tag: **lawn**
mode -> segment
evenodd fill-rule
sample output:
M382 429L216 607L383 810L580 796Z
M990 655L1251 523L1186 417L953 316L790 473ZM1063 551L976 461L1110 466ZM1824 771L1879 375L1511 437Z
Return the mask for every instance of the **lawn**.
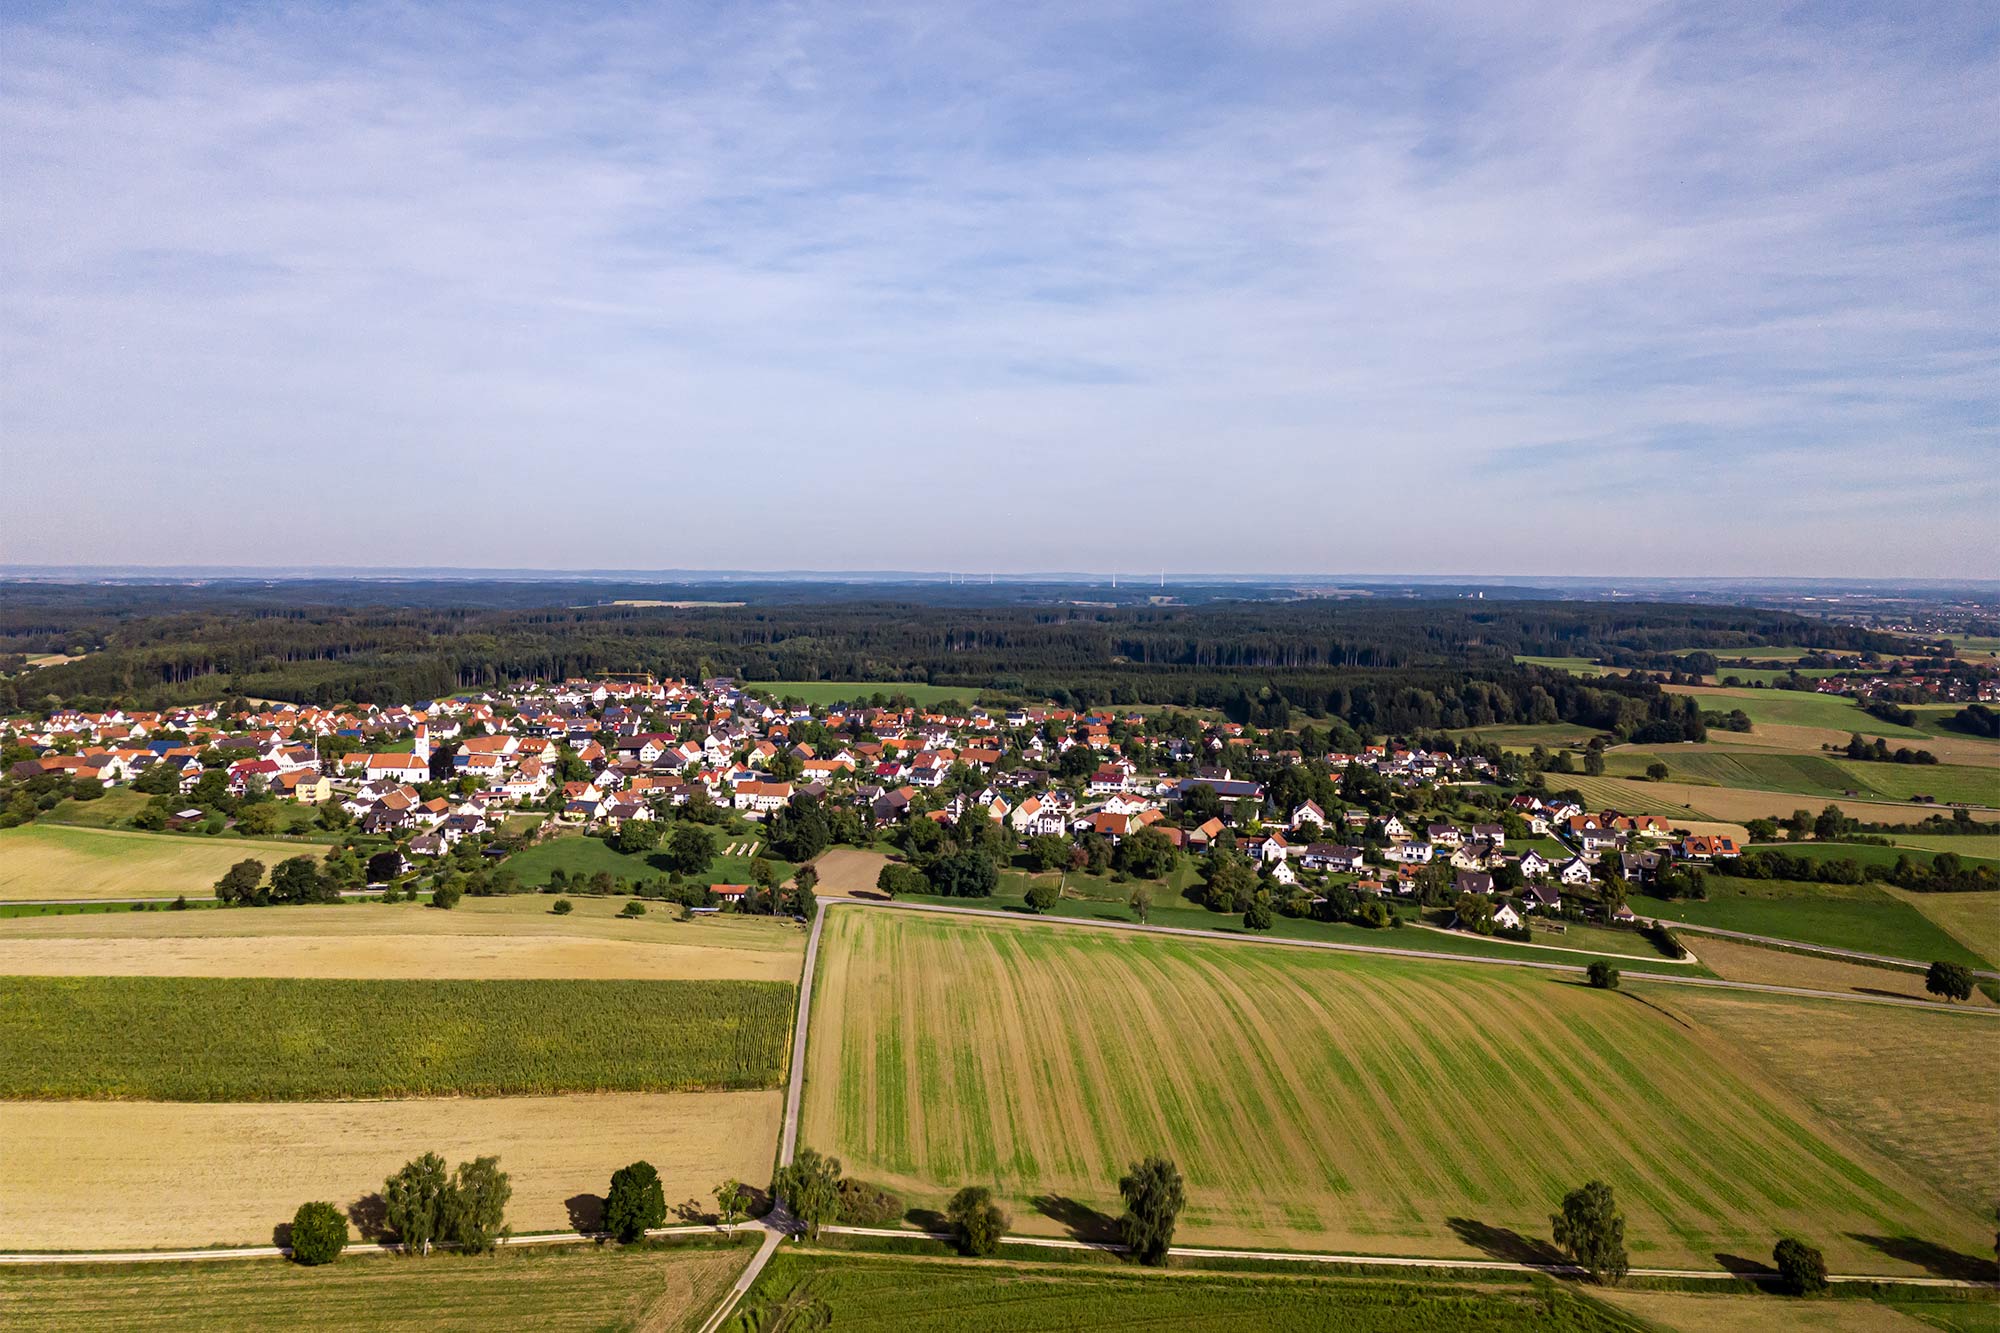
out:
M270 866L294 856L323 854L325 848L311 844L115 830L36 823L0 831L0 900L212 896L215 881L234 863L252 857Z
M1664 900L1634 894L1629 904L1639 915L1687 922L1804 943L1874 953L1921 962L1943 959L1982 968L1991 965L1922 913L1879 884L1843 885L1737 878L1714 874L1707 875L1708 898L1702 901Z
M687 1330L697 1328L747 1262L747 1249L693 1248L672 1250L579 1247L556 1250L508 1250L489 1257L433 1256L419 1263L372 1257L319 1268L301 1268L279 1262L169 1264L0 1270L0 1325L24 1333L94 1327L202 1333L312 1327L478 1333L500 1327L593 1333L608 1329Z
M507 1218L518 1231L558 1231L597 1224L610 1173L639 1158L657 1167L669 1205L703 1198L723 1179L767 1181L782 1113L782 1091L570 1094L561 1096L293 1103L87 1102L0 1102L0 1249L71 1250L270 1243L275 1225L290 1218L301 1200L325 1199L366 1219L385 1178L414 1155L433 1150L452 1163L490 1154L499 1156L513 1187Z
M949 700L970 705L984 689L978 685L937 686L921 683L887 682L775 681L744 681L742 688L768 694L777 700L796 699L807 705L866 704L881 695L883 703L900 694L919 707L926 707Z
M524 885L543 886L550 882L551 872L560 867L571 881L605 871L615 878L634 882L669 875L670 869L662 852L622 854L601 839L578 834L564 834L527 848L505 861ZM750 883L752 856L717 855L705 871L685 877L688 883L709 884ZM758 855L771 862L783 879L789 879L796 867L791 863L764 853L762 828L753 826L748 833L733 834L721 829L711 830L718 853L730 843L760 843Z
M1494 1234L1540 1237L1562 1192L1596 1175L1617 1188L1634 1263L1713 1266L1716 1252L1767 1253L1774 1232L1824 1236L1829 1260L1851 1272L1900 1268L1848 1234L1921 1234L1952 1245L1984 1245L1981 1218L1787 1096L1724 1042L1708 1040L1641 999L1531 972L920 916L882 908L836 907L825 925L801 1140L841 1157L850 1170L931 1209L968 1181L993 1184L1024 1232L1101 1231L1117 1206L1117 1179L1130 1161L1155 1150L1173 1155L1188 1179L1184 1242L1446 1256L1481 1254Z
M0 977L0 1098L140 1098L199 1101L311 1100L355 1097L534 1094L568 1091L686 1091L775 1087L783 1077L795 988L782 983L733 981L574 981L357 980L182 977Z
M777 1251L727 1328L739 1333L828 1328L923 1333L1070 1329L1115 1330L1199 1329L1229 1333L1278 1333L1285 1330L1367 1333L1428 1333L1449 1329L1486 1333L1636 1330L1645 1327L1585 1296L1523 1281L1467 1285L1311 1276L1201 1272L1150 1273L1117 1267L976 1262L803 1251L787 1247Z

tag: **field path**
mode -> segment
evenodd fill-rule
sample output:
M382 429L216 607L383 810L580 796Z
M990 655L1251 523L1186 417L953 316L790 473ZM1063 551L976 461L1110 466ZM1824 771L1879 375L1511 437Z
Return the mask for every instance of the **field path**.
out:
M1888 964L1907 968L1926 969L1929 964L1923 961L1802 942L1695 923L1672 922L1672 930L1700 932L1761 945L1776 946L1805 953L1820 954L1872 963ZM1973 976L2000 980L2000 971L1973 968Z

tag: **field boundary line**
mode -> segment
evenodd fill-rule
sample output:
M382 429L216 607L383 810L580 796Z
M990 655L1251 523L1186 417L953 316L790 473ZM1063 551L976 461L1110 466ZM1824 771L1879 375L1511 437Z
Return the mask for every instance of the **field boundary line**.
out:
M57 1264L118 1264L290 1258L291 1247L271 1245L178 1250L66 1251L0 1253L0 1266L23 1266ZM567 1231L514 1234L496 1239L495 1246L516 1247L574 1244L601 1244L614 1238L610 1231L588 1232ZM649 1229L644 1234L649 1240L705 1234L726 1234L761 1229L762 1223L752 1221L728 1225L691 1224ZM401 1243L364 1241L346 1246L343 1255L375 1256L400 1255L407 1251ZM446 1251L459 1248L455 1243L437 1243L431 1248Z
M1187 927L1165 926L1037 914L1030 916L1000 910L878 900L844 899L827 901L822 908L847 905L1093 929L1173 936L1253 947L1283 947L1417 959L1426 961L1520 968L1580 976L1587 975L1587 965L1442 952L1386 946L1275 937L1253 938ZM1965 1014L2000 1019L2000 1009L1958 1008L1914 998L1875 996L1629 969L1622 972L1625 982L1649 982L1913 1008L1933 1012Z
M1321 1264L1528 1273L1581 1278L1588 1270L1574 1264L1533 1264L1510 1261L1361 1255L1302 1251L1256 1251L1219 1248L1171 1246L1166 1253L1173 1258L1228 1259ZM2000 1286L1996 1283L1939 1277L1856 1275L1828 1275L1831 1282L1981 1289ZM1007 1235L1000 1238L1001 1245L1061 1250L1127 1253L1130 1247L1119 1242L1092 1242L1065 1238ZM900 1239L925 1238L947 1243L955 1241L953 1233L826 1225L822 1232L866 1238ZM1630 1268L1629 1276L1734 1282L1746 1280L1730 1271Z

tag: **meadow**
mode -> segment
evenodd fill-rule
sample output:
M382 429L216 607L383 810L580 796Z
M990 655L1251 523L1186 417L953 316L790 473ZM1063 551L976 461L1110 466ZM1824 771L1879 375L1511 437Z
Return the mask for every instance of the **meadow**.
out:
M611 1329L644 1329L652 1333L679 1333L697 1328L748 1260L744 1248L565 1248L557 1250L517 1249L477 1258L438 1253L418 1264L387 1258L352 1260L322 1268L301 1268L279 1262L185 1264L0 1270L0 1324L19 1333L94 1328L143 1328L164 1333L214 1333L314 1326L433 1333L483 1333L497 1327L596 1333Z
M983 692L982 687L971 685L937 686L923 683L895 682L770 681L745 681L742 688L765 693L778 700L796 699L806 704L830 707L842 704L867 703L879 694L886 700L900 694L921 708L949 700L969 705Z
M2000 961L2000 892L1934 893L1917 893L1891 888L1890 892L1900 900L1922 913L1979 957Z
M1947 1195L1990 1216L1994 1198L2000 1196L2000 1152L1995 1152L1994 1123L2000 1112L2000 1066L1991 1059L2000 1025L1989 1013L1833 1003L1790 997L1686 988L1651 988L1648 997L1750 1053L1787 1088L1826 1117L1847 1126ZM1992 1264L1990 1223L1985 1246L1969 1247Z
M559 867L571 881L603 872L628 881L665 877L671 871L662 853L621 853L601 839L578 834L564 834L540 842L510 857L505 863L525 886L545 886ZM718 853L705 871L684 877L692 884L750 883L752 861L759 856L771 862L783 879L789 879L796 867L791 863L765 853L761 845L757 856L721 856L721 849L731 843L762 842L762 828L753 828L750 833L733 835L721 829L711 830Z
M215 881L232 865L247 858L260 859L268 867L301 854L321 854L324 848L311 844L142 832L37 823L0 831L0 901L50 899L212 897Z
M1879 884L1843 885L1735 878L1714 874L1707 875L1707 900L1663 900L1644 895L1631 895L1629 905L1642 916L1692 923L1804 943L1879 954L1926 963L1940 958L1982 968L1992 965L1920 911Z
M533 1094L572 1091L684 1091L777 1087L784 1070L795 988L782 983L735 981L557 981L369 980L102 976L98 977L0 977L0 1098L137 1098L197 1101L326 1100L359 1097Z
M844 906L826 920L801 1139L843 1158L848 1169L932 1208L964 1182L992 1183L1021 1232L1100 1231L1117 1208L1116 1177L1147 1151L1170 1151L1189 1181L1181 1234L1187 1243L1475 1256L1492 1235L1543 1236L1551 1204L1576 1183L1598 1175L1618 1189L1634 1263L1712 1267L1716 1252L1768 1253L1774 1232L1796 1230L1824 1238L1830 1262L1859 1271L1900 1271L1904 1265L1852 1236L1915 1234L1968 1246L1980 1236L1979 1219L1786 1093L1729 1045L1675 1020L1638 994L1602 992L1540 973L1112 934L1036 924L982 923Z
M1859 732L1866 736L1882 736L1893 740L1922 741L1927 734L1918 729L1876 719L1850 698L1804 691L1774 689L1667 686L1671 692L1699 696L1703 710L1727 713L1740 708L1750 719L1754 727L1760 724L1835 729L1845 734Z
M727 1328L743 1333L824 1328L930 1333L976 1328L1001 1333L1063 1329L1122 1330L1177 1328L1264 1333L1268 1330L1323 1330L1327 1333L1431 1333L1435 1330L1471 1330L1475 1333L1611 1333L1645 1327L1588 1297L1547 1284L1493 1282L1473 1285L1304 1276L1183 1271L1155 1273L1092 1266L1001 1263L804 1252L787 1247L776 1252Z
M366 1219L385 1178L413 1156L432 1149L452 1162L495 1153L511 1177L510 1222L522 1232L596 1228L611 1172L641 1157L659 1169L669 1206L694 1198L712 1208L711 1190L725 1178L768 1181L784 1094L772 1092L568 1094L563 1096L298 1103L77 1102L0 1102L0 1249L61 1250L270 1243L274 1229L305 1199L323 1199Z
M1898 801L1925 794L1942 803L1964 803L1992 806L2000 802L2000 769L1945 764L1923 765L1850 761L1817 755L1692 748L1653 750L1619 748L1606 755L1606 774L1616 777L1641 777L1650 763L1665 762L1670 781L1793 793L1818 798L1856 795Z
M1593 809L1614 809L1627 814L1656 814L1674 821L1676 827L1691 820L1734 824L1739 828L1753 818L1784 819L1801 807L1817 811L1830 803L1859 821L1910 824L1940 813L1936 807L1843 797L1804 796L1792 793L1671 781L1656 782L1611 776L1595 777L1565 774L1549 776L1549 785L1553 790L1575 789ZM1979 811L1973 816L1984 824L2000 819L1993 811Z

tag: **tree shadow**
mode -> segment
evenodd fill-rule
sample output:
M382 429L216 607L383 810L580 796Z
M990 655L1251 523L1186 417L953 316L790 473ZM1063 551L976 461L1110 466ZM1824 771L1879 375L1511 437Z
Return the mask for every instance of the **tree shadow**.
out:
M274 1226L272 1236L272 1243L279 1248L288 1248L291 1243L293 1224L289 1221L283 1221Z
M720 1215L707 1207L699 1199L691 1198L672 1207L672 1213L683 1225L720 1225Z
M931 1209L919 1208L911 1208L904 1213L905 1221L925 1232L943 1233L951 1231L951 1223L946 1215Z
M605 1197L591 1193L581 1193L564 1200L570 1226L580 1234L591 1234L604 1230Z
M1780 1276L1779 1271L1765 1261L1716 1251L1713 1257L1720 1266L1738 1278L1761 1285L1775 1283Z
M1461 1242L1494 1258L1507 1262L1539 1265L1566 1266L1570 1260L1549 1242L1469 1218L1454 1217L1447 1219L1448 1225Z
M1655 1011L1680 1026L1692 1030L1692 1025L1675 1013L1643 997L1621 989L1615 993ZM1575 983L1588 988L1588 981Z
M1069 1197L1045 1193L1031 1200L1032 1206L1043 1215L1063 1226L1073 1239L1088 1242L1115 1242L1120 1238L1116 1219Z
M1887 1237L1848 1232L1850 1237L1894 1259L1923 1268L1934 1276L1960 1281L1991 1282L1996 1278L1995 1262L1990 1258L1959 1252L1933 1242L1912 1237Z
M379 1243L389 1239L386 1203L379 1191L362 1196L348 1207L347 1216L358 1232L366 1240Z

